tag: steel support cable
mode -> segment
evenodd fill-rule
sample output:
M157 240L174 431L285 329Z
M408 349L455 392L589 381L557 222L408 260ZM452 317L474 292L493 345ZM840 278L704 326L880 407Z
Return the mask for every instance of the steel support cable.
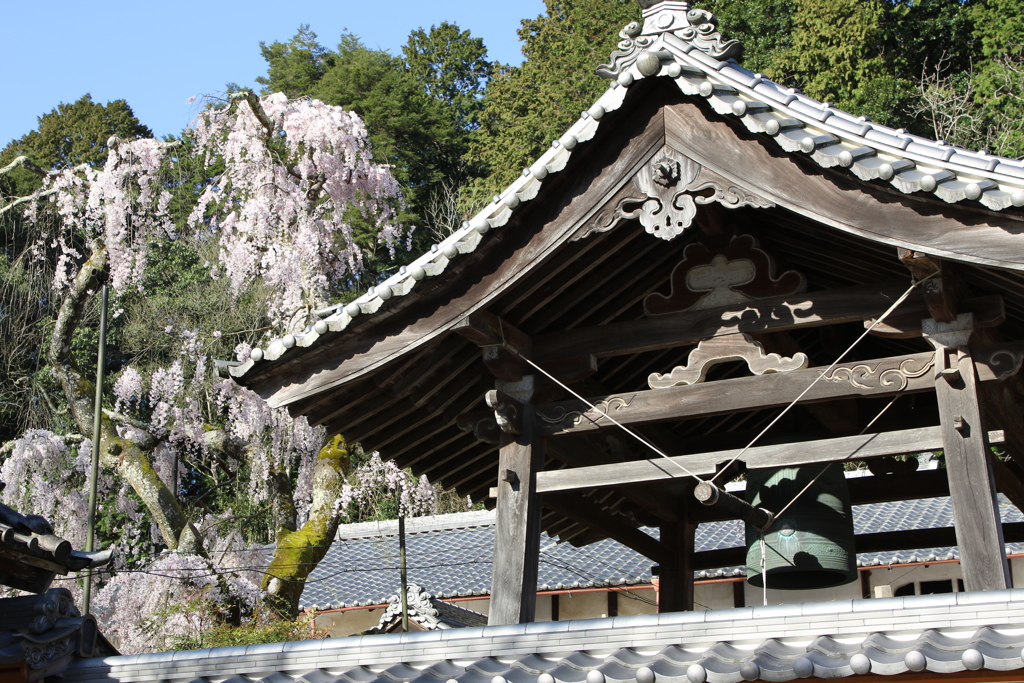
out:
M934 274L912 283L910 287L845 350L839 356L836 360L823 371L737 454L707 482L713 484L720 474L739 459L821 380L830 372L869 334L901 305L920 284L934 276ZM616 420L608 412L601 413L594 404L521 353L515 348L508 345L505 338L503 321L499 318L499 328L501 332L501 346L512 352L525 362L593 410L598 411L601 416L621 429L661 457L668 460L685 474L703 484L704 480L645 439Z
M808 393L815 385L829 373L869 334L901 305L920 284L934 276L934 274L913 283L881 316L874 320L854 342L836 358L836 360L823 371L766 426L735 456L711 478L710 483L714 483L718 476L739 459L766 433Z

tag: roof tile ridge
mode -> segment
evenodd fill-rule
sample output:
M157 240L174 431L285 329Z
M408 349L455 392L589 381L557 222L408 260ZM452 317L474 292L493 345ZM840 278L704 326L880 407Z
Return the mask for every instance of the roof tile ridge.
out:
M887 127L820 102L791 88L784 88L762 75L751 73L736 62L733 55L715 51L723 45L736 43L722 39L713 16L702 10L689 10L688 3L665 1L645 7L643 29L634 21L619 33L623 39L609 64L600 66L599 73L625 86L642 77L670 76L686 95L702 94L719 114L739 116L750 131L774 136L786 152L805 152L823 167L843 166L863 180L885 180L904 193L929 192L949 203L965 200L977 201L993 211L1024 206L1024 165L1012 159L969 150ZM711 38L702 41L695 32Z

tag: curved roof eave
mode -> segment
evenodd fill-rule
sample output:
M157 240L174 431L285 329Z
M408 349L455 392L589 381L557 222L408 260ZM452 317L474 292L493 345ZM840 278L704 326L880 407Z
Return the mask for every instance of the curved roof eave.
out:
M974 152L893 129L832 107L741 67L731 55L738 51L737 41L724 41L716 30L713 16L702 10L690 10L687 2L664 0L643 11L645 22L628 25L620 34L623 39L609 64L598 71L612 81L608 90L515 181L459 229L410 264L351 303L324 309L322 319L297 334L290 334L252 351L248 360L227 369L232 377L242 380L256 367L283 359L293 349L310 347L326 334L344 331L355 317L375 314L391 299L408 296L423 279L440 275L458 256L474 252L489 231L504 226L520 205L536 197L547 177L564 169L576 147L593 138L604 115L621 107L631 85L643 78L672 78L685 96L704 98L716 113L739 120L750 132L769 136L786 153L806 155L823 168L846 169L860 180L886 182L902 194L927 193L949 203L965 202L996 212L1024 206L1024 162L981 152Z

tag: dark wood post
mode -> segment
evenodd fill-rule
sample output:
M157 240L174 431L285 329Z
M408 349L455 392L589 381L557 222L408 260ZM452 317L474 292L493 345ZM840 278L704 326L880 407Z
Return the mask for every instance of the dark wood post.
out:
M540 505L536 487L536 475L543 463L543 441L535 436L536 432L533 405L527 402L530 392L515 392L522 403L521 425L518 434L502 433L500 439L499 469L494 558L488 624L499 625L532 622L535 617L540 532Z
M973 316L969 313L959 315L953 323L940 323L933 320L924 320L923 331L936 350L936 389L948 479L955 523L955 530L966 591L1005 589L1011 586L994 479L988 455L989 446L979 407L975 366L967 343L973 330Z
M664 523L661 527L661 541L665 561L660 564L659 573L660 584L659 589L658 612L692 611L694 607L694 569L693 562L696 524L691 521L688 501L680 500L677 510L677 521Z

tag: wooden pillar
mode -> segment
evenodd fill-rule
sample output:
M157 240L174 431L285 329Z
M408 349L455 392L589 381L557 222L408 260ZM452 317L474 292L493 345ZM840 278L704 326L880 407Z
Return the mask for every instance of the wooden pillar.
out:
M1011 586L994 479L988 455L989 446L979 407L975 366L967 345L974 326L973 315L961 313L952 323L940 323L933 320L923 321L923 331L936 350L936 391L941 422L943 443L961 565L966 591L1006 589Z
M682 499L678 507L677 521L665 523L661 527L661 541L665 560L659 565L659 589L658 612L692 611L694 607L694 574L693 561L696 524L691 521L691 517L686 501Z
M528 401L532 392L532 377L514 385L507 384L499 388L523 403L519 434L501 433L499 445L500 449L494 557L492 569L492 582L488 625L500 625L532 622L535 616L540 532L540 506L536 486L536 475L543 463L543 441L533 438L536 432L533 405Z

